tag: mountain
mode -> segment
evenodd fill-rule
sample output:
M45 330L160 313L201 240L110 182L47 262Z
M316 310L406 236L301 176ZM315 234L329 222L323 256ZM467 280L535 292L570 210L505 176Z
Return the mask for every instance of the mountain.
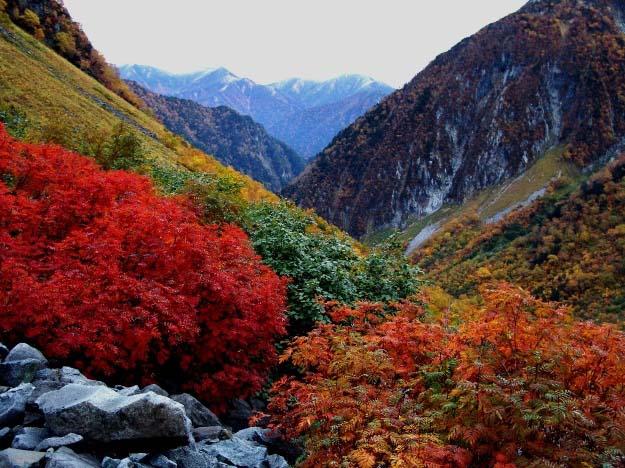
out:
M194 73L178 75L168 73L153 67L138 65L121 66L119 72L124 79L134 81L153 92L192 100L205 106L214 107L223 105L249 116L263 125L271 135L285 142L303 156L308 158L313 156L330 142L333 136L392 91L392 87L360 75L347 75L321 82L298 79L292 79L267 85L258 84L249 79L236 76L224 68L212 69Z
M304 160L285 144L268 135L264 128L253 121L251 117L242 115L225 106L213 107L206 107L189 100L165 96L149 91L135 83L129 82L134 93L138 95L163 123L171 131L183 137L190 143L206 152L215 156L219 161L236 169L263 183L268 188L277 192L289 181L300 173L304 166Z
M562 148L563 160L573 161L580 167L602 162L622 146L625 131L625 6L616 0L533 0L515 13L483 29L438 57L402 89L395 92L341 133L284 193L304 207L312 207L322 216L358 237L385 227L405 227L410 221L435 212L445 205L461 203L483 190L522 174L551 149Z

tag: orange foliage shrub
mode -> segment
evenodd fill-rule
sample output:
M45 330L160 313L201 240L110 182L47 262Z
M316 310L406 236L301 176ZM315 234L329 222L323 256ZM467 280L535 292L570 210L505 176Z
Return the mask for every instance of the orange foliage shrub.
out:
M282 357L301 369L302 377L284 378L274 385L270 407L276 428L290 438L302 438L307 454L303 466L411 467L416 466L542 466L553 464L572 466L609 464L615 466L625 462L625 335L611 326L573 321L568 309L536 299L509 284L501 283L482 290L484 306L464 307L464 323L456 328L448 326L444 315L433 320L426 303L423 310L397 305L397 316L385 322L376 318L375 305L367 304L353 310L345 309L332 313L341 323L321 326L305 337L297 338Z

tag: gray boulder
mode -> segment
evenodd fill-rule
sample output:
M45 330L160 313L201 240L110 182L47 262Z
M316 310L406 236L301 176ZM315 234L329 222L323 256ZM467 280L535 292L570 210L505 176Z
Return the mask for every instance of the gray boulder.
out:
M136 385L129 387L125 387L117 390L117 393L124 396L131 396L140 393L140 389L138 385Z
M222 462L239 467L260 468L265 468L265 462L267 458L267 449L239 438L232 439L223 441L204 447L203 451Z
M0 394L0 426L13 426L20 423L23 419L25 410L26 403L34 388L32 384L25 383L27 384L22 384L4 393Z
M193 448L189 446L185 446L168 451L164 453L167 458L176 463L178 468L231 468L233 467L218 460L213 456L209 455L206 451L206 447L200 446Z
M282 456L275 454L268 456L266 461L267 467L268 468L289 468L289 464L287 462Z
M24 382L28 382L32 381L37 371L46 367L48 362L40 351L24 343L20 343L9 352L4 361L0 366L0 382L11 387L15 387Z
M46 463L45 468L100 468L100 464L97 459L88 455L78 454L69 448L67 447L62 447L54 452L46 454Z
M142 461L149 466L156 468L177 468L178 464L165 456L161 454L154 455L149 455L145 457Z
M194 427L212 426L221 425L220 421L216 415L195 398L186 393L174 395L169 398L183 405L187 415L190 419Z
M42 361L31 359L25 359L25 360L5 362L0 364L0 382L11 387L15 387L24 382L30 382L34 379L35 373L46 366Z
M207 427L198 427L193 429L192 432L193 437L196 442L200 442L204 441L215 442L232 438L232 433L228 430L221 426L209 426Z
M45 455L45 453L41 452L28 451L11 448L0 451L0 468L25 468L38 467Z
M102 460L101 467L102 468L117 468L121 462L121 461L122 460L113 458L107 456Z
M66 435L61 437L50 437L46 438L39 443L35 448L36 451L46 451L51 448L56 449L60 447L64 447L72 445L79 443L83 440L82 436L74 433L70 433Z
M150 392L131 396L124 396L106 387L70 384L60 389L40 396L36 402L45 417L46 424L56 435L63 435L71 432L82 435L86 440L106 443L147 439L158 439L160 443L174 442L185 442L189 440L191 427L182 405L169 399Z
M35 348L25 343L20 343L13 348L12 348L6 357L4 362L13 362L26 360L31 359L42 362L45 365L47 365L47 360L43 354Z
M34 427L25 427L20 429L16 432L11 446L16 449L27 450L35 450L38 445L46 438L50 435L48 430L44 428Z
M151 391L157 394L162 396L169 397L169 396L168 392L161 388L159 385L155 384L150 384L142 389L140 393L145 393Z

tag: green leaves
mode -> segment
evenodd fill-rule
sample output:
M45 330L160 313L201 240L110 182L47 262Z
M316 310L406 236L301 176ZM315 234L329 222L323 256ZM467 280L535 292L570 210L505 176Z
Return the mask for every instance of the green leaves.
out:
M347 238L340 238L335 232L326 232L313 217L289 204L263 204L250 207L246 213L244 222L255 249L276 272L292 279L288 289L289 305L288 315L291 322L291 334L302 334L309 330L318 322L328 322L328 318L319 300L353 303L357 301L394 301L414 294L419 286L417 276L418 270L407 263L399 250L392 246L382 250L372 252L369 256L362 257L357 254L351 241Z

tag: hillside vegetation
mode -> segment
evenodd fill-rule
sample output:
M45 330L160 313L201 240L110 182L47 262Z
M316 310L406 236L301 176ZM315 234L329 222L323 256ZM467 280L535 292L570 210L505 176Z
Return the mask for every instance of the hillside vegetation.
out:
M568 303L579 317L601 321L621 322L624 318L625 300L622 285L625 280L625 204L625 155L580 185L561 178L552 183L547 194L527 207L514 212L498 223L484 225L473 212L451 220L430 240L415 252L413 259L427 274L437 284L456 296L474 295L480 283L491 279L506 280L525 287L534 294L547 300Z
M1 0L0 5L0 11L6 11L13 21L38 40L43 42L82 70L94 77L108 88L129 102L137 106L142 106L142 102L119 77L117 72L93 46L79 24L74 22L62 2L45 0Z

